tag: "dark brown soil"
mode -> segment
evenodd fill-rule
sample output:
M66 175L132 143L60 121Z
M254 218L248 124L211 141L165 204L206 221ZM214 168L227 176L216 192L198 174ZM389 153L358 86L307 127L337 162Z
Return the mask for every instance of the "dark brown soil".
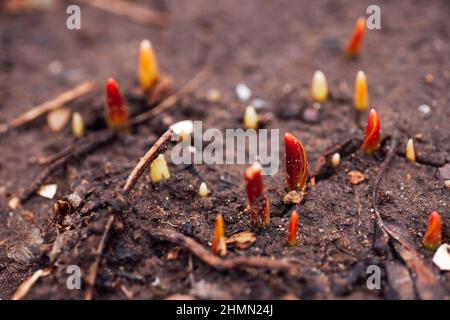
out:
M450 276L431 264L433 253L424 249L421 244L429 213L436 209L443 218L443 243L450 241L450 192L436 176L437 168L450 161L450 42L450 6L448 1L381 1L382 30L366 31L361 59L349 62L342 54L357 17L364 14L371 1L209 1L205 0L175 1L154 0L145 4L174 14L173 22L166 28L150 28L82 4L82 31L70 31L65 28L67 2L63 1L49 12L12 15L0 11L0 123L4 123L28 109L85 80L95 80L101 88L94 93L70 103L70 107L83 113L90 133L102 128L103 84L107 77L114 76L128 96L134 87L138 45L141 39L149 38L155 46L162 70L173 78L178 88L207 64L213 69L212 76L207 83L167 112L136 128L132 134L117 139L55 172L45 182L59 185L54 201L34 196L19 209L11 210L7 201L28 186L45 167L32 160L55 153L74 141L69 128L58 134L50 133L43 118L0 137L0 299L9 299L20 284L38 268L52 266L51 275L41 279L28 293L27 299L82 299L86 290L67 290L67 265L78 265L86 277L114 202L87 212L86 208L104 199L113 199L137 161L156 140L168 124L185 119L202 120L204 128L240 128L244 106L235 95L234 86L243 82L252 89L254 97L268 102L260 112L270 119L266 126L301 137L308 154L309 167L313 169L318 156L329 147L349 137L361 138L362 130L356 123L351 99L354 77L358 70L364 70L368 78L371 105L380 115L383 138L397 133L402 151L408 138L423 134L414 144L422 163L412 164L399 155L395 156L380 185L380 209L384 219L403 228L438 279L448 299L450 292ZM113 227L100 264L93 298L108 299L125 299L128 291L137 299L162 299L174 294L188 294L197 298L274 299L290 296L308 299L386 299L399 297L386 273L387 265L402 261L388 249L380 251L373 247L375 218L372 205L371 186L386 153L387 141L375 157L364 157L356 150L343 157L341 166L337 170L319 178L315 187L309 189L305 202L296 208L300 213L299 242L295 249L284 246L290 208L280 202L285 189L283 171L265 179L271 201L272 221L266 230L253 230L247 214L243 178L244 166L217 165L171 166L172 178L156 187L143 175L132 192L129 206L115 209L121 211ZM257 236L256 244L244 251L229 250L228 255L258 255L293 258L301 268L301 275L252 269L218 272L193 257L190 268L190 254L182 250L175 260L167 260L172 244L149 237L149 229L160 226L172 227L208 246L217 213L224 214L227 236L237 231L252 230ZM301 112L312 105L309 94L310 77L316 68L325 71L334 98L322 106L318 124L306 123ZM54 202L71 193L84 178L90 183L91 191L84 200L82 210L65 216L57 229L52 222ZM366 286L366 267L372 264L380 265L383 273L381 290L368 290ZM349 185L345 175L349 170L359 170L369 177L359 185ZM202 200L196 193L203 179L212 191L211 197ZM207 102L207 91L213 88L221 90L221 100L216 103ZM61 245L61 252L50 263L48 249L54 248L56 239ZM142 111L142 106L130 98L127 103L134 114ZM426 117L417 109L422 103L431 106L431 113ZM424 80L428 73L435 77L431 83Z

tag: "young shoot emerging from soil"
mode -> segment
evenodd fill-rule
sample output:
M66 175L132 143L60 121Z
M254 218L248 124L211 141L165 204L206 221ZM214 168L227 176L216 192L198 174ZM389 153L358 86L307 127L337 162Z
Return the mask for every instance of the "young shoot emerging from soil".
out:
M379 149L381 144L380 141L380 123L378 115L375 109L371 109L368 118L367 122L364 136L363 141L360 148L363 153L370 155L375 151Z
M291 215L290 218L289 222L287 242L289 246L294 246L297 244L298 224L298 215L297 211L294 210Z
M285 160L286 182L288 193L282 201L286 204L299 204L303 199L307 178L307 166L306 153L302 144L296 137L289 133L286 133L284 137L285 149Z
M355 109L359 112L361 112L367 109L369 104L368 95L367 84L367 80L365 75L363 71L359 70L356 76L355 82L354 101L354 105Z
M353 34L352 35L347 46L347 48L346 52L348 57L353 58L359 55L360 53L361 46L364 35L365 27L365 21L364 17L359 17L354 28Z
M216 218L215 226L214 230L212 243L211 248L212 253L219 256L225 256L227 253L227 249L225 240L224 227L224 222L223 217L220 213Z
M314 101L320 103L325 102L328 98L328 87L327 80L324 73L322 71L318 70L314 73L312 80L311 89L311 95Z
M142 89L148 91L153 87L159 76L159 69L157 60L155 52L151 43L149 40L143 40L140 45L139 54L138 69L137 74L139 85Z
M262 169L260 163L255 163L248 168L245 172L244 176L246 183L246 188L248 200L248 205L252 221L256 226L261 227L265 227L269 225L270 221L270 208L269 201L266 195L261 171Z
M431 250L436 250L441 244L442 239L441 224L441 218L438 212L434 211L430 213L428 224L424 238L423 243L424 247Z
M113 78L109 78L106 85L105 117L108 127L117 129L119 133L128 133L129 129L126 125L129 120L129 115L128 110L125 104L117 83Z

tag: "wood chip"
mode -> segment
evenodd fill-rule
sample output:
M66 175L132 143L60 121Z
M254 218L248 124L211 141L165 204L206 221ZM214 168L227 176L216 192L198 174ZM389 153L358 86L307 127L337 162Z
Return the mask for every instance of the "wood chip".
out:
M14 197L9 200L8 204L11 209L17 209L20 204L20 199L18 197Z
M348 171L347 176L348 182L353 185L356 185L366 180L367 178L362 172L355 170L353 170L349 172Z
M39 195L45 198L52 199L53 199L57 191L58 186L55 184L51 184L47 185L43 185L35 192Z
M47 124L52 132L59 132L63 130L69 122L71 118L72 113L70 109L63 107L60 108L52 111L47 114Z
M442 244L437 250L433 257L433 263L437 265L441 271L450 271L450 245L448 244Z
M244 232L239 232L234 234L229 237L226 238L225 242L227 245L231 245L238 249L243 250L244 250L250 247L256 240L256 238L252 232L248 231L242 231Z
M167 260L176 260L178 257L178 255L180 251L181 247L177 246L178 247L174 247L170 249L167 255Z

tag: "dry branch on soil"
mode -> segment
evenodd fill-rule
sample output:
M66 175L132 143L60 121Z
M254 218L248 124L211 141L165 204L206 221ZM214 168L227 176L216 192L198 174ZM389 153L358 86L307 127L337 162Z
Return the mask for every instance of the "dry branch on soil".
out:
M273 259L265 257L251 256L242 256L223 259L216 256L195 240L180 233L172 229L164 228L166 229L154 229L149 232L150 236L156 239L170 242L179 246L190 252L199 259L211 267L220 271L238 268L261 268L271 270L282 270L290 272L299 272L299 267L293 262L286 259Z
M11 129L17 128L26 124L44 115L49 112L59 108L65 104L88 93L92 91L95 87L94 83L90 81L87 81L67 91L62 93L55 98L51 100L45 102L35 107L9 122L8 124L4 124L0 125L0 133L4 133Z
M105 228L98 246L95 253L95 258L93 262L89 268L89 272L87 277L86 282L88 286L85 295L85 300L91 300L93 296L93 291L98 271L99 266L105 246L105 244L112 226L114 219L114 215L110 215L106 223Z
M392 242L392 247L400 257L413 275L412 279L413 279L418 296L422 299L442 299L444 296L443 290L439 283L438 279L435 275L432 270L423 260L420 255L409 242L405 239L404 232L384 222L382 218L377 204L379 184L383 175L387 170L396 152L397 140L396 136L394 136L391 141L390 147L386 158L381 166L378 174L373 184L372 191L372 202L378 224L384 235L385 240Z
M123 193L128 194L134 186L139 178L142 174L150 165L155 158L159 155L165 152L167 149L173 133L172 129L169 128L157 141L147 152L140 160L128 177L125 184L123 188Z

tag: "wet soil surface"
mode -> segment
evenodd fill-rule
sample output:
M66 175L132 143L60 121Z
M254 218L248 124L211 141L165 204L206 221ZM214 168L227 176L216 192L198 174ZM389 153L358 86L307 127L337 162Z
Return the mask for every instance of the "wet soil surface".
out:
M448 1L419 2L399 1L380 2L382 30L367 30L361 57L355 61L346 60L343 52L357 17L364 14L370 2L360 1L219 1L196 0L168 2L160 0L144 2L147 6L171 12L173 20L166 28L149 27L82 4L82 30L66 30L65 25L67 3L63 0L48 12L27 12L16 16L0 11L0 122L3 123L85 80L93 80L100 85L96 91L68 104L71 109L79 111L86 120L88 133L102 129L103 83L110 75L118 80L132 114L142 112L145 107L130 94L136 86L137 51L140 40L148 37L155 47L162 71L173 79L175 87L180 87L207 64L213 72L207 82L168 111L135 128L130 135L119 137L52 173L45 182L59 185L53 201L34 195L17 209L11 209L7 203L33 182L46 165L36 164L36 159L53 154L74 142L69 126L60 133L51 133L43 118L0 137L0 299L9 299L21 283L40 268L51 267L51 274L37 281L26 297L32 299L82 299L87 289L86 280L109 216L114 213L115 219L101 257L93 295L99 299L163 299L176 293L203 299L274 299L295 297L305 299L385 299L406 297L396 282L396 266L403 267L403 262L391 248L376 248L375 216L372 204L372 184L385 158L391 135L398 136L400 154L409 138L415 138L415 148L421 163L409 163L399 154L394 157L380 184L379 207L384 220L399 227L438 279L444 298L450 296L450 276L431 264L433 253L424 249L421 244L429 213L434 210L441 214L443 222L443 242L450 242L450 191L436 175L437 170L450 160L450 42L450 5ZM244 107L255 99L261 99L258 111L266 120L264 127L291 133L301 138L307 151L309 168L314 168L318 156L328 148L351 137L361 139L366 113L357 124L352 104L353 80L360 68L368 77L370 105L378 110L385 144L374 157L363 156L356 147L343 154L341 164L336 170L327 170L308 191L304 203L295 207L300 215L298 246L292 248L285 245L288 220L292 207L281 204L284 191L284 169L265 180L271 203L272 219L270 226L263 230L253 228L247 214L242 165L212 165L176 166L169 162L172 178L158 185L152 185L147 173L138 181L126 206L117 197L130 171L168 125L181 120L203 120L203 128L240 128ZM217 272L183 249L173 257L175 244L153 239L149 234L153 228L171 227L209 247L215 218L218 213L224 214L227 235L250 229L256 236L256 242L246 250L229 249L228 257L257 255L292 259L300 268L299 274L252 268ZM309 90L312 73L318 69L325 71L333 98L323 104L314 120L302 115L313 106ZM79 210L54 218L55 201L73 192L83 182L88 186ZM79 265L83 279L81 290L69 290L66 285L68 265ZM382 269L381 290L369 290L366 285L368 265L377 265ZM237 83L245 83L253 92L248 102L241 102L234 91ZM367 179L356 185L349 184L347 173L353 169L364 173ZM204 180L212 192L208 198L200 198L196 191ZM218 89L221 97L216 101L207 98L211 89ZM423 103L432 109L427 115L418 110ZM421 296L416 286L413 297Z

